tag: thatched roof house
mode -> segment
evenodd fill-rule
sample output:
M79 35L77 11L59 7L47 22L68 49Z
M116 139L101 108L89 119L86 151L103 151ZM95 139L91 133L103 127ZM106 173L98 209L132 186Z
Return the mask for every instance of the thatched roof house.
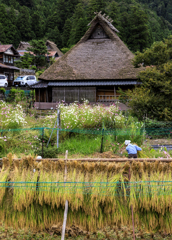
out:
M117 92L119 86L125 90L137 84L137 78L138 74L141 69L135 68L132 64L133 54L117 35L118 30L112 25L112 21L100 13L96 14L95 18L89 23L90 27L81 39L73 48L60 58L43 73L39 78L43 82L41 82L33 87L37 89L47 89L47 94L51 94L51 98L47 97L47 102L57 102L63 100L67 102L79 101L83 98L86 98L92 102L101 101L115 101Z
M22 51L26 50L32 46L27 42L20 41L19 45L17 49L18 51L22 50Z
M54 57L54 58L61 57L63 54L60 50L55 43L49 40L47 40L46 43L47 49L49 53L49 56Z

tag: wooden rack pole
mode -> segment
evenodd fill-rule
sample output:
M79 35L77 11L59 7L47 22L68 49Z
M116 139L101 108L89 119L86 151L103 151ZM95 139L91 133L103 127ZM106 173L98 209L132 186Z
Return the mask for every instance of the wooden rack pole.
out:
M61 240L64 240L65 238L65 232L67 219L68 209L68 200L66 200L65 205L64 218L63 222L62 231ZM67 181L67 168L66 161L67 163L68 150L66 150L65 159L65 165L64 180L64 184L65 186L65 182Z
M157 161L162 162L172 162L172 158L167 158L169 159L165 158L162 159L158 158L149 158L151 159L145 158L146 159L138 158L139 159L132 158L134 159L130 158L131 159L125 158L80 158L76 159L72 158L71 159L67 159L67 161L75 161L88 162L86 161L91 162L119 162L117 163L122 162L134 162L132 161L139 162L153 162ZM53 161L66 160L61 158L60 159L54 158L46 158L44 159L34 159L39 162L39 161L50 160L48 161ZM22 160L21 158L17 159L14 158L13 161L18 160ZM2 162L2 158L0 158L0 163Z

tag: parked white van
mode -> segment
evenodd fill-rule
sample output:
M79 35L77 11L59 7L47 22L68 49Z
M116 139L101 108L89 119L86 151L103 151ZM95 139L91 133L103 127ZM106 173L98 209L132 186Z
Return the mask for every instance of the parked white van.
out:
M32 75L26 75L24 76L18 76L13 82L13 86L25 86L35 84L37 81L36 76Z

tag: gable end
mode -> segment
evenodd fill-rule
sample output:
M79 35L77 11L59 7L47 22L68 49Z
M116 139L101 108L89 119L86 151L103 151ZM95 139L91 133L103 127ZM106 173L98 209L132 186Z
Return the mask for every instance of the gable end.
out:
M102 26L99 25L101 24L97 24L94 30L93 31L93 32L90 36L89 38L92 39L105 39L109 38L108 35L107 35L102 27Z

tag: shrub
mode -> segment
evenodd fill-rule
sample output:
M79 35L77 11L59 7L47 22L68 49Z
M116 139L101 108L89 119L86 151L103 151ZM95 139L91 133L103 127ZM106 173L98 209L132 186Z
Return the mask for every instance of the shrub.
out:
M0 88L0 93L1 93L5 94L6 90L4 88Z
M58 150L56 146L52 146L54 147L48 146L50 147L45 148L47 147L44 147L43 152L43 157L46 158L56 158L58 153ZM40 155L38 156L42 156L42 149L39 149L35 151L35 154Z
M24 90L23 90L12 88L12 90L11 88L8 96L7 99L8 102L14 102L15 100L15 103L19 103L17 102L21 101L25 99L25 94Z
M153 138L162 138L170 136L172 133L172 122L167 121L167 122L162 121L158 121L150 119L146 119L145 124L145 128L147 135L152 137Z

